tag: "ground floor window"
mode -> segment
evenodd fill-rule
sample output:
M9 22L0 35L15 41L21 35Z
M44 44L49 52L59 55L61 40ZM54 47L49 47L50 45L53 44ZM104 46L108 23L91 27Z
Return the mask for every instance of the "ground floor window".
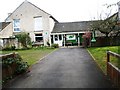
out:
M38 34L35 34L35 41L38 42L43 42L43 37L42 33Z
M62 35L59 35L59 40L62 40Z
M54 43L53 36L52 34L51 36L51 43L53 44Z
M55 35L55 41L58 41L58 35Z

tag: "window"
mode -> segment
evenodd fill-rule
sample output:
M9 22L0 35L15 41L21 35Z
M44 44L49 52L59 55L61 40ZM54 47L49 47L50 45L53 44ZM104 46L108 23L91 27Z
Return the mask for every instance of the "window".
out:
M43 30L42 23L42 17L35 17L34 20L34 29L35 31L39 31Z
M13 25L14 31L15 32L20 32L20 19L14 19Z
M58 35L55 35L55 41L58 41Z
M42 33L38 34L35 34L35 41L39 42L43 42L43 38Z
M59 36L59 40L62 40L62 36L60 34Z

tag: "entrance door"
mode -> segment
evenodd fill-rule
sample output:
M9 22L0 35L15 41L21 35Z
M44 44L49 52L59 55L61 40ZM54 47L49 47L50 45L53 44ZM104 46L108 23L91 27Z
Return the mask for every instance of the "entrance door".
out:
M83 34L79 34L79 38L80 44L81 46L83 41L82 35L83 37Z
M62 44L63 40L62 35L54 35L54 44L59 44L57 45L62 46Z

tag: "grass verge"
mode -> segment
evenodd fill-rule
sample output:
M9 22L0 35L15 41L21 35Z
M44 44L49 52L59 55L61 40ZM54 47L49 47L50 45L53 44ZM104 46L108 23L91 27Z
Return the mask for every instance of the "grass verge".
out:
M96 62L105 74L106 74L106 63L107 59L106 55L106 51L109 50L113 52L118 53L120 54L119 50L120 46L110 46L106 47L94 47L88 48L89 51L94 58ZM111 59L111 63L116 66L119 67L120 67L120 63L118 62L119 60L118 59L111 56L110 59Z
M56 49L52 48L31 48L33 49L26 50L22 50L8 51L2 51L2 54L6 54L14 52L18 52L18 54L22 57L23 61L27 62L30 66L34 64L39 60L50 53Z

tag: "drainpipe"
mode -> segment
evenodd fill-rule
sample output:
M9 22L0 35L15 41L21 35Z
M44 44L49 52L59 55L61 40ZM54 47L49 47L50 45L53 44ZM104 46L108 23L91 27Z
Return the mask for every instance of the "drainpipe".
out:
M80 46L80 44L79 33L78 34L78 46Z
M65 34L63 35L64 43L64 48L65 46Z

